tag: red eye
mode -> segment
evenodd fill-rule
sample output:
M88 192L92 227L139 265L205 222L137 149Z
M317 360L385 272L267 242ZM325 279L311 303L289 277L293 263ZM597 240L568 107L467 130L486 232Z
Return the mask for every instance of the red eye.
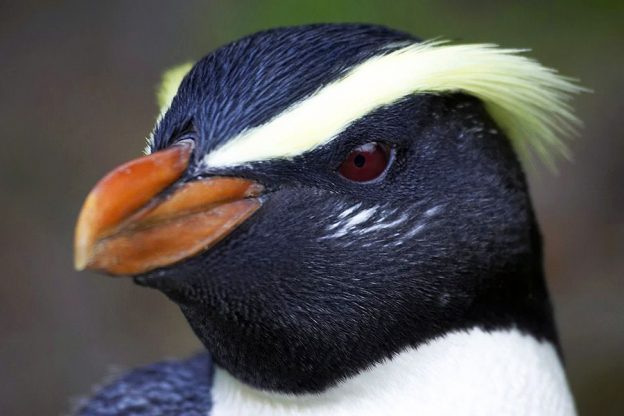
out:
M360 182L370 181L378 177L384 172L389 160L389 152L387 147L381 144L375 142L371 142L360 146L351 151L338 170L341 175L346 178L353 181Z

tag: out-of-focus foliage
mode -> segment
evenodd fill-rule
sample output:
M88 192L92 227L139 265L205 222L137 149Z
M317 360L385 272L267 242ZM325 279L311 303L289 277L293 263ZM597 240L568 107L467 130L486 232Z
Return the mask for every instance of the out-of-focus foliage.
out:
M162 71L179 63L195 60L219 45L249 33L270 27L315 22L363 21L386 24L428 38L439 37L464 42L494 42L506 47L532 48L530 55L570 76L577 77L595 93L580 95L575 105L586 126L571 147L575 161L560 163L558 176L538 165L530 169L532 194L545 239L546 269L554 300L568 372L581 414L624 415L624 205L624 135L623 98L624 2L618 1L439 1L206 1L139 1L29 0L0 5L0 122L3 144L0 154L1 217L0 250L0 415L59 414L69 409L68 398L84 395L108 373L111 364L124 368L146 364L164 357L187 355L200 347L176 307L159 293L133 286L130 282L73 272L71 255L72 225L85 195L98 178L113 166L139 154L158 112L154 96Z

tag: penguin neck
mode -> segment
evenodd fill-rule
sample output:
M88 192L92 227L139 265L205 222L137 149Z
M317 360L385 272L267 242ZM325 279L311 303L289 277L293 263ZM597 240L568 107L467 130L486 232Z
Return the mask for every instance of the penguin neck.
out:
M276 416L355 415L363 416L384 414L401 415L413 414L452 415L459 413L468 415L487 414L523 415L528 414L575 415L574 406L556 349L549 340L541 340L515 329L488 331L475 327L465 330L450 332L415 347L410 347L388 359L370 366L351 378L344 380L320 393L308 394L282 394L258 390L242 383L222 369L217 368L212 392L214 405L211 415L218 416L233 415L272 415Z

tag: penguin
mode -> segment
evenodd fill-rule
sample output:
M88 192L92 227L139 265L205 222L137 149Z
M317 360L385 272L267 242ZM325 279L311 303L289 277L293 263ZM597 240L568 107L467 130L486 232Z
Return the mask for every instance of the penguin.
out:
M75 267L133 279L139 285L159 290L179 306L206 351L186 360L166 361L128 372L98 389L75 410L79 415L278 415L576 415L574 402L567 383L542 264L542 242L521 161L536 156L549 164L568 151L567 142L579 125L569 100L583 88L525 55L523 50L505 49L492 44L455 44L439 40L425 41L403 32L372 24L319 24L266 30L225 45L175 74L161 94L166 103L147 144L146 154L111 171L90 191L78 219L75 237Z

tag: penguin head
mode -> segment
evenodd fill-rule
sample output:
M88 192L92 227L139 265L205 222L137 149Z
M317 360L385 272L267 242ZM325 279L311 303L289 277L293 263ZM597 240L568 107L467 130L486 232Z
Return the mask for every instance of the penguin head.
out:
M490 45L451 45L421 41L407 34L373 25L317 25L264 31L222 47L196 63L186 75L151 136L147 156L115 170L100 182L89 197L79 220L76 239L77 265L115 274L130 275L141 285L157 288L176 302L217 364L242 381L260 388L283 392L311 392L321 390L409 347L456 329L514 327L551 340L555 337L541 266L540 239L518 153L532 146L543 154L563 149L556 135L575 122L564 100L579 88L528 58Z

